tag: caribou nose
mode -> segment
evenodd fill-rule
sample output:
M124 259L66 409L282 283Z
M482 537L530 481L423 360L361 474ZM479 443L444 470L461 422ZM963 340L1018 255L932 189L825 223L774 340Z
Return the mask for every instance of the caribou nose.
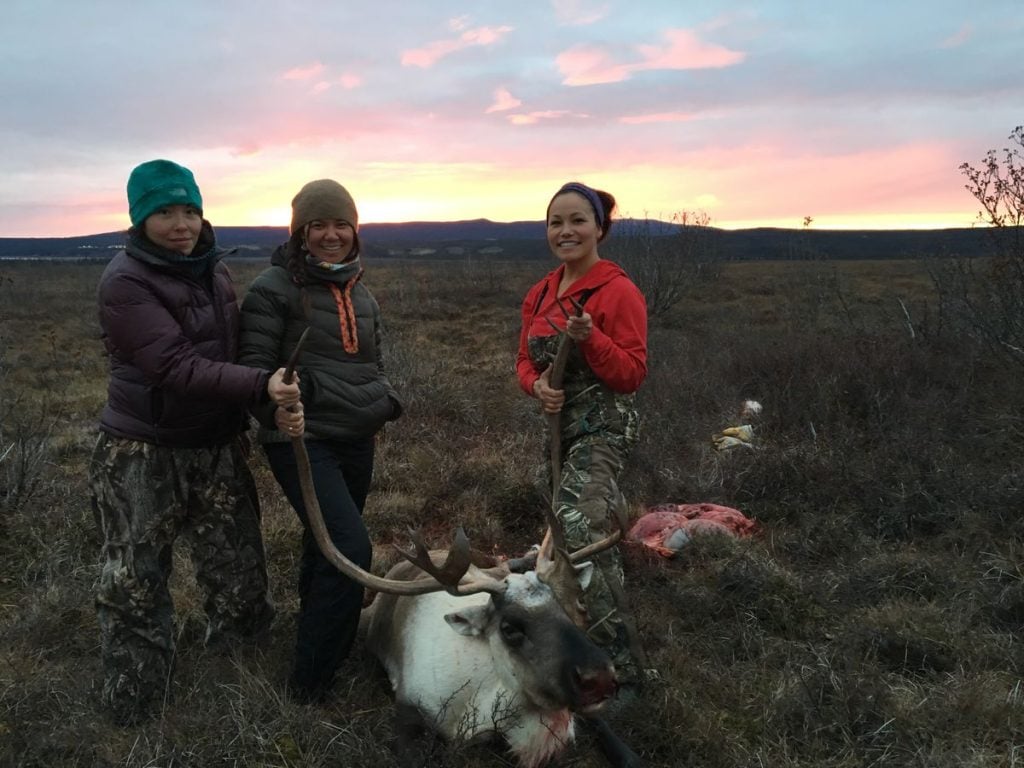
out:
M602 667L581 668L577 666L574 670L574 680L579 696L580 710L585 711L596 709L615 696L618 690L618 681L613 667L609 665Z

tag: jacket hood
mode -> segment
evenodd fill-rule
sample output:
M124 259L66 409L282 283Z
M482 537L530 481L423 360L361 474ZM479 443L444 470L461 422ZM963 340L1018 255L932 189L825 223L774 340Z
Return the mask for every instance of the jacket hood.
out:
M271 254L271 264L274 266L287 267L288 257L288 241L278 246Z
M599 259L584 276L572 284L570 293L575 294L584 290L594 290L619 277L628 277L623 269L617 264L606 259ZM556 295L558 286L565 271L564 263L550 273L548 279L550 284L554 289Z

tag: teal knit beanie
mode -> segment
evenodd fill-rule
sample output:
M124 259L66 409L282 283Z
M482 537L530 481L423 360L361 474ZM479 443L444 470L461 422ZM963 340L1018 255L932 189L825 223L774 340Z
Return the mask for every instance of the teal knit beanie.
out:
M127 193L130 219L133 226L139 226L153 213L163 207L173 205L191 205L202 213L202 198L192 173L189 169L168 160L158 159L140 164L132 171L127 183Z

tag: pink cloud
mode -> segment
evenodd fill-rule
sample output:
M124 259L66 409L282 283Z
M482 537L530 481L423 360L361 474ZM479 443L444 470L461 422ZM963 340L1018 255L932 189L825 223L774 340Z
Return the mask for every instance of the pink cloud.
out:
M539 111L509 115L508 118L511 123L515 125L530 125L535 124L543 120L550 120L557 119L569 116L578 117L586 117L586 115L578 114L574 114L566 110L548 110L544 111Z
M308 66L294 68L289 70L280 76L280 80L287 80L301 82L316 80L311 86L309 92L313 94L320 94L330 89L336 84L348 90L353 89L362 85L362 78L357 74L350 72L343 73L339 76L328 79L324 76L328 69L319 61Z
M624 124L633 125L655 123L678 122L685 122L695 119L696 115L690 113L672 112L665 113L656 113L641 115L624 116L619 118L619 122Z
M407 51L402 54L401 60L402 66L417 66L423 68L429 68L440 59L459 49L458 41L450 40L448 41L438 41L421 48Z
M465 48L476 46L489 46L497 42L515 28L508 26L499 27L480 27L463 31L457 38L432 42L423 47L406 51L401 55L401 62L403 66L415 66L423 68L430 68L442 58Z
M745 53L701 41L693 31L685 29L671 29L664 32L667 42L662 45L640 45L636 47L638 59L631 62L618 62L605 50L596 46L578 45L560 54L556 59L556 63L564 77L563 84L575 86L619 82L629 79L634 73L653 70L678 70L728 67L745 60Z
M668 46L643 45L638 48L646 61L634 66L636 71L655 69L688 69L721 68L731 66L740 62L745 58L745 54L716 45L703 42L689 29L671 29L664 32L668 42Z
M505 111L512 109L521 105L521 100L515 98L506 88L498 88L494 93L494 103L485 112L490 113Z
M298 67L290 69L281 75L280 79L285 80L305 80L310 79L319 75L326 69L322 63L317 62L305 67Z
M351 90L360 87L363 83L362 77L353 73L345 73L338 78L337 83L347 90Z
M627 66L615 63L605 51L595 46L577 45L558 55L555 62L564 77L563 84L575 86L617 82L628 79L629 71Z
M460 39L464 42L466 46L473 45L490 45L499 41L504 35L513 30L513 27L508 26L496 27L498 28L483 27L473 30L469 30L463 33Z

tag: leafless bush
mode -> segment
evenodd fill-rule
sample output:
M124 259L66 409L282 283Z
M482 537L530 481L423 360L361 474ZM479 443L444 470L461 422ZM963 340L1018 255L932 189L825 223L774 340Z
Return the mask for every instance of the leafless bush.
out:
M61 405L40 404L39 399L48 400L48 390L38 394L36 398L31 397L9 375L11 367L8 361L8 338L4 334L0 339L0 514L14 509L30 498L43 478L43 467L50 454L52 436L61 414Z
M3 391L4 383L0 374L0 512L11 510L28 500L37 489L43 477L43 466L49 457L52 434L57 421L51 413L19 413L24 400L16 395L12 398Z
M964 186L981 205L977 222L991 228L992 257L984 259L956 259L937 261L932 265L932 277L939 294L940 312L945 327L954 333L964 333L985 346L1000 357L1017 365L1024 366L1024 227L1024 126L1017 126L1009 136L1011 145L1003 149L1001 159L996 150L989 150L979 168L964 162L959 169L969 182Z
M605 249L606 253L624 268L646 297L649 314L653 317L662 316L678 304L688 293L717 279L721 273L721 261L714 231L710 226L710 217L705 213L680 212L674 215L669 223L649 218L619 222Z

